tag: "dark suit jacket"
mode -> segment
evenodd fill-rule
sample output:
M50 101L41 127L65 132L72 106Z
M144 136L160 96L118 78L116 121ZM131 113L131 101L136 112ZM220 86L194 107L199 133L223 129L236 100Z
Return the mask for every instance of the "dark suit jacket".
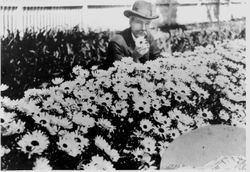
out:
M113 37L109 43L109 45L107 51L107 59L104 64L104 67L102 67L106 69L111 66L112 66L113 62L117 60L121 60L124 57L132 57L133 52L135 48L135 43L132 37L131 28L127 28L119 33ZM149 42L150 46L149 52L144 55L140 60L141 63L145 63L148 60L153 60L160 56L160 50L157 46L156 42L153 38L153 37L149 32L147 35L147 41Z

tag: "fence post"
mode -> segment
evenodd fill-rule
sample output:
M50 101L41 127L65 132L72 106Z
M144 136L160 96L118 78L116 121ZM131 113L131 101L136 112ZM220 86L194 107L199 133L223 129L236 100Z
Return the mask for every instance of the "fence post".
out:
M83 0L82 3L81 17L80 26L82 30L83 28L86 32L87 29L88 17L87 14L88 16L88 10L87 12L88 8L87 0Z
M24 24L23 17L23 4L24 3L20 2L17 7L16 13L14 14L16 14L15 19L16 17L16 24L17 28L15 29L17 29L21 32L19 33L23 33L24 29L23 31L24 27L23 22Z

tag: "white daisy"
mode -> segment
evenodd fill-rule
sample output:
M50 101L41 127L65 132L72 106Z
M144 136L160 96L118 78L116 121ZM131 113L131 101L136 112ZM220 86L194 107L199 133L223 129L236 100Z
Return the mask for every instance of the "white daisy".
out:
M224 120L227 121L229 118L230 120L230 117L229 112L228 114L225 110L221 110L219 114L219 117Z
M50 92L50 96L54 98L54 101L55 99L58 103L59 102L63 101L64 95L62 88L61 90L57 85L56 87L52 87L48 88L49 92Z
M155 111L153 115L155 121L157 121L159 123L163 124L165 126L169 127L170 126L172 121L171 120L171 119L166 116L162 116L164 115L160 112L158 111Z
M80 133L84 134L88 133L88 129L90 129L86 126L78 126L78 130L76 130Z
M207 120L212 120L214 118L212 113L209 111L207 110L209 109L203 109L205 110L199 109L198 111L198 115L199 117L204 119Z
M57 125L64 128L68 129L72 129L73 125L71 121L69 121L69 119L61 117L52 116L50 117L51 121L50 122L55 125Z
M121 89L120 90L119 89L117 93L118 95L121 100L125 100L129 97L128 96L127 90Z
M230 101L225 99L226 98L220 98L220 103L223 104L221 105L225 107L231 111L235 111L235 107L236 105Z
M140 121L140 126L141 128L144 132L148 132L152 129L153 125L151 121L147 119L143 119Z
M155 160L152 160L151 156L147 153L143 154L143 156L141 162L142 160L142 165L137 169L144 170L156 170L157 168L158 167L152 165L155 163Z
M23 136L22 139L19 140L17 144L24 153L28 153L29 154L29 158L32 154L37 154L41 155L44 150L48 148L49 142L48 137L45 135L40 131L33 131L32 133L28 133Z
M196 125L198 128L207 126L210 124L208 122L204 120L205 119L199 116L195 116L194 118Z
M128 112L127 110L129 106L126 101L116 101L113 106L111 106L112 113L118 116L126 116Z
M246 120L244 117L243 119L236 114L238 113L232 113L231 116L231 121L230 119L231 125L244 128L246 127Z
M106 119L100 118L97 122L96 124L107 130L111 132L114 132L115 128L111 123L110 121Z
M120 157L120 156L117 150L111 149L111 146L100 136L96 136L95 141L95 145L105 152L112 160L112 161L117 162Z
M134 62L132 57L124 57L124 59L123 57L121 61L128 65L135 63Z
M106 160L104 160L104 158L97 155L96 156L92 156L91 162L89 164L83 165L83 169L86 170L115 170L112 163Z
M95 78L99 79L103 77L106 77L110 75L110 72L109 72L105 70L99 69L97 70L92 70L92 74Z
M32 117L38 125L39 124L40 124L45 127L49 126L49 124L51 120L51 116L45 112L44 113L40 113L32 116Z
M126 80L123 78L114 78L116 79L112 79L113 85L114 83L113 90L116 92L120 91L118 90L122 90L126 91L127 87L124 85ZM120 76L125 77L123 75Z
M168 114L170 118L171 119L175 120L179 120L182 114L182 112L176 108L172 110L173 111L168 112Z
M165 152L165 150L169 147L170 143L166 141L165 142L163 141L158 141L158 146L156 146L160 149L160 153L159 151L161 158Z
M89 79L85 84L85 89L91 91L91 92L95 92L96 90L100 89L100 86L96 83L94 79Z
M75 89L78 90L82 88L80 87L84 87L82 86L86 83L86 79L79 76L78 75L75 79L75 80L72 81L72 84L76 86Z
M74 89L73 92L73 94L77 99L82 100L86 98L86 91L88 94L89 91L82 88L81 89L77 90L79 89Z
M144 151L150 154L152 154L156 152L155 150L156 148L155 143L156 145L156 141L151 137L146 137L141 141L141 145L145 146L144 147Z
M140 81L140 85L142 89L147 91L150 92L154 90L155 90L155 84L151 82L149 82L145 79L141 79Z
M61 114L65 111L63 111L60 103L59 102L55 102L51 107L51 109L55 110L60 114Z
M14 109L19 107L18 106L20 100L12 100L6 96L5 97L1 97L0 95L0 101L2 106L0 107L5 107L10 109Z
M163 115L160 111L156 110L153 114L154 120L158 122L161 122L162 121Z
M66 81L62 83L61 82L60 88L65 92L63 93L67 93L67 94L72 92L74 88L74 86L71 81Z
M134 154L134 159L138 161L141 161L142 157L144 153L144 150L140 148L137 148L131 152L132 154L133 156Z
M89 75L90 74L88 70L84 69L83 69L79 66L77 66L73 68L73 73L75 73L75 74L84 78L87 78Z
M193 129L189 126L181 122L178 122L177 125L178 130L179 130L183 133L181 134L187 133Z
M140 131L139 130L135 130L133 133L132 137L141 138L145 138L146 137L145 134L144 134Z
M63 78L54 78L56 79L52 79L52 83L55 85L59 85L60 84L64 81Z
M25 128L25 122L23 122L20 120L16 121L18 122L14 121L10 122L8 125L2 126L2 135L5 136L15 134L19 134L23 132L24 132Z
M169 129L169 127L162 125L160 126L158 126L153 128L153 132L157 135L163 138L166 138L167 132Z
M161 102L159 98L154 98L156 99L152 99L152 103L151 103L153 108L156 110L157 110L162 106L161 103Z
M67 109L71 111L71 112L79 109L77 102L77 100L73 98L68 98L70 97L66 98L65 97L64 101L60 102L60 103L64 109L66 109L67 111ZM53 105L52 108L54 108ZM68 116L71 117L71 115Z
M13 112L4 112L4 111L2 108L0 115L0 120L1 118L0 124L4 126L5 125L6 125L15 120L15 118L17 115Z
M79 75L79 71L82 70L82 67L78 65L77 65L75 66L74 66L72 70L74 74Z
M97 84L98 84L104 87L109 88L111 87L111 79L110 79L106 77L101 77L103 78L98 78L97 82L96 80Z
M77 124L81 126L87 126L85 127L90 128L94 126L95 124L95 120L94 118L89 116L90 115L84 115L81 113L75 113L73 116L73 117L72 121Z
M142 97L140 97L135 101L134 106L134 110L140 112L138 113L142 113L144 112L149 113L150 111L151 104L150 101L152 101L148 98L145 98L141 96Z
M34 163L34 168L33 166L32 170L52 170L52 168L49 164L49 160L45 158L40 157L42 158L37 158L35 162Z
M123 117L127 116L128 112L128 109L123 109L119 115Z
M89 140L86 138L85 138L77 132L76 131L74 132L65 132L63 136L65 139L73 140L77 143L81 150L82 150L89 145Z
M193 82L190 86L190 87L193 91L198 93L199 95L200 96L206 99L207 99L209 95L208 92L203 89L196 84L194 83Z
M43 108L47 110L52 109L52 107L55 102L55 100L51 97L49 98L46 99L48 100L44 100L43 103Z
M170 131L169 129L167 133L173 140L180 136L180 133L178 129L171 129Z
M57 135L60 131L61 128L57 125L51 124L50 125L46 127L50 134L53 135Z
M186 125L192 125L194 122L193 118L188 115L187 115L183 113L179 110L175 108L173 111L171 111L168 113L170 118L173 119L174 119L185 124Z
M110 150L106 152L110 157L113 162L117 162L120 158L120 156L117 150L113 149Z
M177 86L178 90L179 95L180 94L183 94L187 96L189 96L191 92L190 88L187 86L185 86L187 85L182 82L178 82Z
M183 94L175 93L174 96L176 101L181 102L179 103L183 102L190 103L190 102L189 98L185 95Z
M18 101L18 107L17 105L18 110L22 111L20 112L25 112L27 115L32 116L32 115L40 113L41 109L39 106L37 106L35 102L31 101L27 101L23 99L20 99L19 103Z
M95 139L95 145L101 149L104 150L109 150L110 148L110 146L102 136L96 136Z
M97 106L93 104L91 105L92 104L85 102L87 103L84 103L83 107L82 105L82 110L83 110L90 114L96 115L98 111L98 110Z
M11 150L8 148L4 146L0 145L0 148L1 152L0 150L1 154L1 158L2 157L6 154L8 154Z
M58 143L57 141L58 149L66 152L71 156L75 157L80 154L81 154L81 147L80 147L78 142L76 142L78 141L72 138L73 137L68 137L60 136L59 139Z
M1 84L0 87L0 92L1 92L6 90L10 87L5 84Z

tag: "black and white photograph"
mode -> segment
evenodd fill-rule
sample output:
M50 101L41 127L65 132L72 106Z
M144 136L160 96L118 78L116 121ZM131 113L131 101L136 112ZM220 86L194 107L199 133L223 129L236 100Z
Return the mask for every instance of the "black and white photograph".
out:
M14 170L134 170L197 170L201 171L214 170L247 171L247 114L246 78L247 50L246 32L247 0L0 0L0 45L1 73L0 82L1 170L5 171Z

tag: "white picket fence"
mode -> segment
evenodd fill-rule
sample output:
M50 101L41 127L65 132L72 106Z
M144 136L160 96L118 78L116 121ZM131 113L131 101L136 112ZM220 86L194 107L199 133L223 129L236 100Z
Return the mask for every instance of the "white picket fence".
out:
M22 32L27 28L35 30L46 28L51 28L64 29L71 28L77 25L81 28L85 27L84 26L84 19L86 11L86 5L84 0L74 0L70 1L54 0L0 0L0 35L6 35L8 30L12 32L18 30Z
M128 19L123 16L123 10L132 8L131 6L135 0L61 0L0 0L0 36L7 35L8 31L14 32L18 29L22 33L27 28L31 29L35 31L45 28L48 29L69 29L77 25L81 28L91 27L96 28L122 29L128 26ZM176 21L181 24L186 24L194 22L202 22L207 21L207 11L206 4L208 4L209 0L171 0L168 2L178 2L177 6L178 9L176 13L177 17ZM245 15L243 8L245 6L247 0L219 0L218 2L222 3L220 10L222 20L229 20L231 16L241 17ZM161 0L151 0L152 3L161 3ZM240 2L240 4L230 5L233 2ZM172 17L170 12L168 15L164 17L167 18ZM162 7L158 6L158 13ZM210 0L210 2L216 2L216 0Z

